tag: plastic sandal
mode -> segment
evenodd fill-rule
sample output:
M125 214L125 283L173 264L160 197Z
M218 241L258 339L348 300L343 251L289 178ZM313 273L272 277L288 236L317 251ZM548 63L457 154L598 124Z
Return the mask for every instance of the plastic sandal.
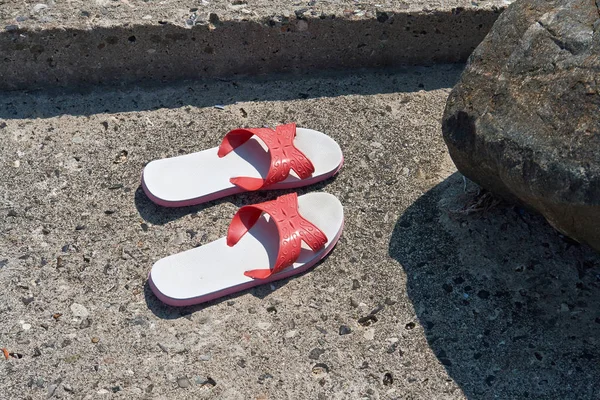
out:
M293 193L279 197L275 200L240 208L231 222L227 236L202 246L161 259L154 264L149 275L149 284L156 296L166 304L180 306L196 304L212 300L272 281L282 279L302 272L312 267L331 251L340 237L343 227L343 207L335 196L325 193L310 193L299 197Z
M298 128L293 123L276 127L277 128L235 129L226 134L220 146L192 154L152 161L143 170L142 185L146 194L153 202L166 207L176 207L194 205L242 192L263 189L287 189L310 185L329 178L339 171L343 163L343 156L339 145L330 137L322 133L311 129Z

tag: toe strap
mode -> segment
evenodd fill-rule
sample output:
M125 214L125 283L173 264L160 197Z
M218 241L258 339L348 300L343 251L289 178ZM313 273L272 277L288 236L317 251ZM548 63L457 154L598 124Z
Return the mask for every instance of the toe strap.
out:
M296 135L296 124L291 123L289 124L277 126L274 130L269 128L237 129L230 131L224 138L218 150L218 156L223 157L246 142L254 135L261 139L267 146L271 161L269 170L265 179L246 177L235 177L230 179L231 183L244 189L250 191L257 190L285 180L289 175L290 171L294 170L301 179L305 179L309 177L314 173L315 169L311 161L299 149L294 146L294 139Z
M272 275L281 271L293 264L299 258L302 240L315 252L324 247L328 240L325 234L318 228L299 214L297 194L292 193L277 198L276 200L243 207L238 210L230 224L227 236L227 242L228 246L234 246L243 236L258 220L263 213L269 214L277 226L279 245L277 259L272 269L257 269L246 271L245 275L254 279L265 279Z

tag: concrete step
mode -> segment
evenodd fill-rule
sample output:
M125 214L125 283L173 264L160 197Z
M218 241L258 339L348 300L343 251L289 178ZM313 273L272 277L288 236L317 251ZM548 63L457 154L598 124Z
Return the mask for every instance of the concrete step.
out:
M84 84L117 84L147 80L166 81L181 79L351 68L463 62L484 37L501 11L511 1L493 0L476 2L460 0L438 1L314 1L298 2L259 0L205 0L192 3L176 0L149 2L138 0L113 0L54 2L0 0L0 90L28 89L57 86L76 86Z

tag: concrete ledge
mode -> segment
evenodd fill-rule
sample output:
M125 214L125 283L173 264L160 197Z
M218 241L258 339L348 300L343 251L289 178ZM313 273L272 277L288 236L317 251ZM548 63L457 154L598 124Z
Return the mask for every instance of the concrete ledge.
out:
M13 6L13 12L2 11L0 20L5 24L0 35L0 90L31 89L54 86L64 87L86 84L114 84L150 80L168 80L328 69L463 62L488 32L506 2L494 0L479 6L459 7L456 1L434 10L416 8L420 3L409 5L397 4L386 9L369 5L353 10L344 9L346 1L327 8L294 6L290 9L278 4L244 14L244 4L224 6L221 1L202 12L194 8L164 15L163 7L155 5L148 11L163 17L158 18L135 9L109 13L110 18L101 18L102 10L86 11L75 8L51 11L38 5L34 13L50 15L15 15L26 9Z

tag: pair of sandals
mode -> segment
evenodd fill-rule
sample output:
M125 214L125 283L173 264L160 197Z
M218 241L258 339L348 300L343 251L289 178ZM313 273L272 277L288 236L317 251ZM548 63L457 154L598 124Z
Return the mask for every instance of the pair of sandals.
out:
M292 276L311 268L331 251L341 236L344 221L342 204L334 195L320 192L298 196L294 193L281 196L274 200L241 207L233 217L227 236L197 248L163 258L154 264L149 275L149 285L157 297L166 304L180 306L197 304L235 293L259 285ZM226 134L220 146L199 152L150 162L143 171L142 186L146 194L153 202L166 207L177 207L195 205L246 191L288 189L314 184L334 176L342 168L343 156L340 147L332 138L315 130L298 128L292 123L274 128L236 129Z

